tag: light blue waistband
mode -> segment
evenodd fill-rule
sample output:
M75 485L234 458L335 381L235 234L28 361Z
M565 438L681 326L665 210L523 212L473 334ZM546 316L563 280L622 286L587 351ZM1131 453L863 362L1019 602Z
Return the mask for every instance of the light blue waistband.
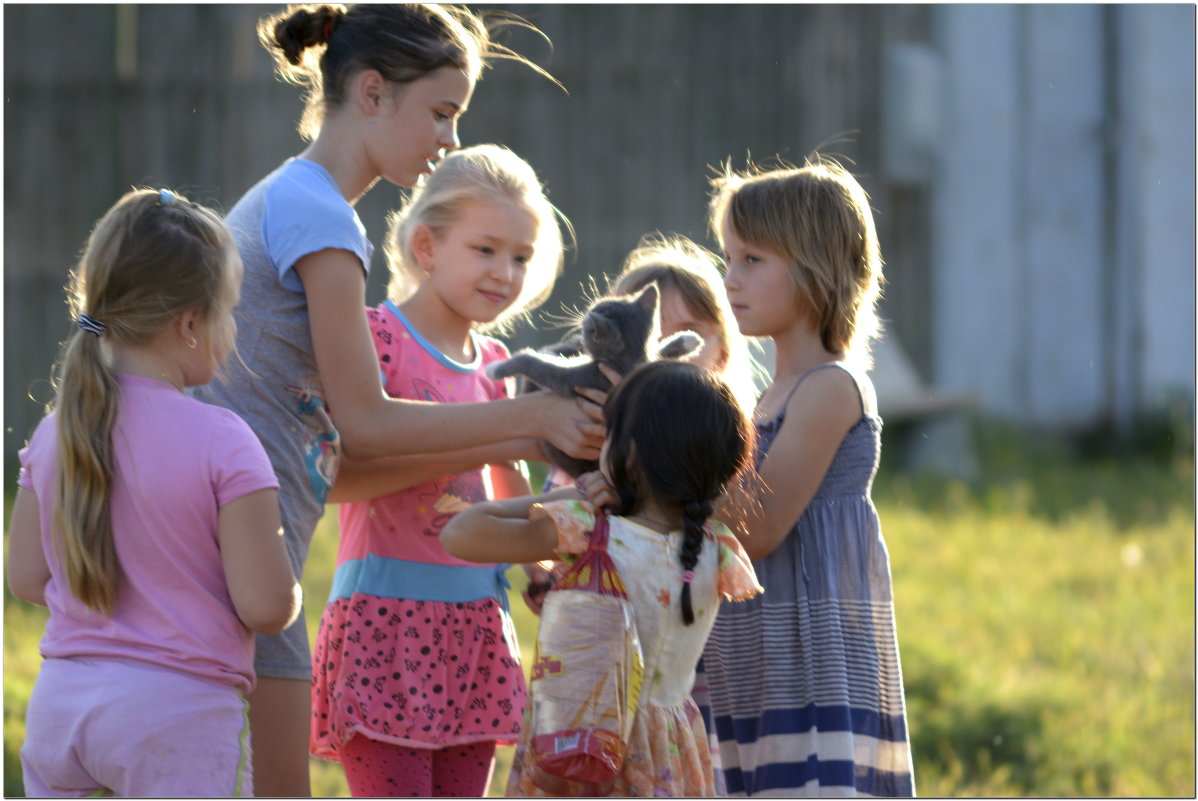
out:
M463 566L432 564L369 555L364 558L345 562L336 569L329 598L330 602L337 599L348 599L355 593L369 594L377 597L453 603L495 598L506 610L508 606L507 590L510 585L505 574L509 564L490 566Z

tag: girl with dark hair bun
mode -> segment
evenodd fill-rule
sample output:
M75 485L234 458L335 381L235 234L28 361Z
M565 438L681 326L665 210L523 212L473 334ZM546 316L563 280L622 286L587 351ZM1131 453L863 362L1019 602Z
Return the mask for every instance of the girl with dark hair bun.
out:
M227 379L196 390L198 398L236 411L261 439L280 481L280 503L286 543L297 575L302 571L311 539L344 455L360 461L420 454L469 452L481 463L526 458L533 440L547 439L580 458L596 458L603 429L585 409L593 403L550 395L467 405L419 403L385 396L365 314L365 287L374 249L353 206L381 178L399 187L414 188L458 142L457 125L487 64L497 58L529 62L491 38L501 27L528 24L499 14L483 17L457 6L433 4L297 5L259 21L259 39L275 59L280 78L306 88L306 109L299 131L311 144L250 188L226 218L246 269L237 321L239 359L231 361ZM263 796L308 796L308 739L312 667L303 617L280 635L258 638L256 661L259 683L249 699L257 786Z
M644 676L625 759L611 792L614 796L715 796L714 775L704 723L690 695L697 662L722 599L745 600L761 592L747 556L731 532L711 517L716 501L751 468L753 429L727 383L717 375L690 363L666 360L643 364L623 379L606 401L607 438L601 452L599 473L580 476L577 485L544 495L478 504L457 514L444 528L440 538L449 554L474 562L527 562L557 558L568 561L587 549L587 533L594 528L597 515L608 515L610 536L607 548L631 599L644 657ZM546 795L535 783L527 725L515 754L506 795ZM606 510L586 499L580 487L611 486L615 496Z

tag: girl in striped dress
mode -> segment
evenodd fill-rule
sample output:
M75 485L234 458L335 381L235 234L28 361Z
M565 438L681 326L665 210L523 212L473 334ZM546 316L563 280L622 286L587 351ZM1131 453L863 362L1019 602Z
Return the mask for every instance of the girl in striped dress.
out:
M714 181L709 221L727 256L725 287L742 334L771 338L776 346L776 373L757 406L759 488L727 504L720 516L737 527L765 593L742 604L723 604L702 658L697 685L709 687L713 748L729 796L911 796L914 785L894 616L888 555L869 490L879 459L881 422L868 376L868 342L879 330L874 308L881 279L881 260L868 199L860 184L836 162L820 157L799 169L726 171Z

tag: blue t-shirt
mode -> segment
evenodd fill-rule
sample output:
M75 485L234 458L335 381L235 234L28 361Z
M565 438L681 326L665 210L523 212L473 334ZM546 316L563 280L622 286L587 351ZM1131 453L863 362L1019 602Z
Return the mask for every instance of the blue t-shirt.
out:
M344 199L331 175L320 164L294 157L259 182L242 197L226 217L245 267L241 303L236 312L237 350L227 361L220 377L193 392L199 399L232 409L246 421L261 440L280 482L280 503L286 543L298 576L310 542L336 474L341 450L339 436L327 409L312 346L307 297L294 265L302 257L328 248L343 249L355 254L366 272L374 249L353 207ZM265 675L302 678L309 672L306 632L301 621L279 637L295 637L286 655L270 653L259 639L259 670L267 669Z
M294 269L295 263L304 256L328 248L344 249L356 254L368 272L374 246L368 241L365 229L353 207L344 199L332 177L322 166L302 158L292 158L264 180L261 220L261 239L271 263L286 288L302 292L302 284ZM229 216L230 224L239 210L236 206ZM255 193L256 187L245 198Z

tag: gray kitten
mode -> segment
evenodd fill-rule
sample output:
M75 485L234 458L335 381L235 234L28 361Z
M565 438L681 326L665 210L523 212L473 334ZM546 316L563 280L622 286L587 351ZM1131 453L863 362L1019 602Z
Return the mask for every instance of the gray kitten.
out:
M606 298L596 302L583 316L580 330L567 336L563 341L539 351L524 349L505 361L489 365L486 374L494 380L521 374L537 386L567 397L574 396L574 387L587 387L608 391L612 384L597 367L600 361L624 376L640 363L659 358L683 358L699 350L704 342L700 336L690 331L683 331L661 340L658 315L659 295L657 284L650 284L635 296ZM542 446L551 462L575 477L598 469L598 461L574 459L546 442Z

